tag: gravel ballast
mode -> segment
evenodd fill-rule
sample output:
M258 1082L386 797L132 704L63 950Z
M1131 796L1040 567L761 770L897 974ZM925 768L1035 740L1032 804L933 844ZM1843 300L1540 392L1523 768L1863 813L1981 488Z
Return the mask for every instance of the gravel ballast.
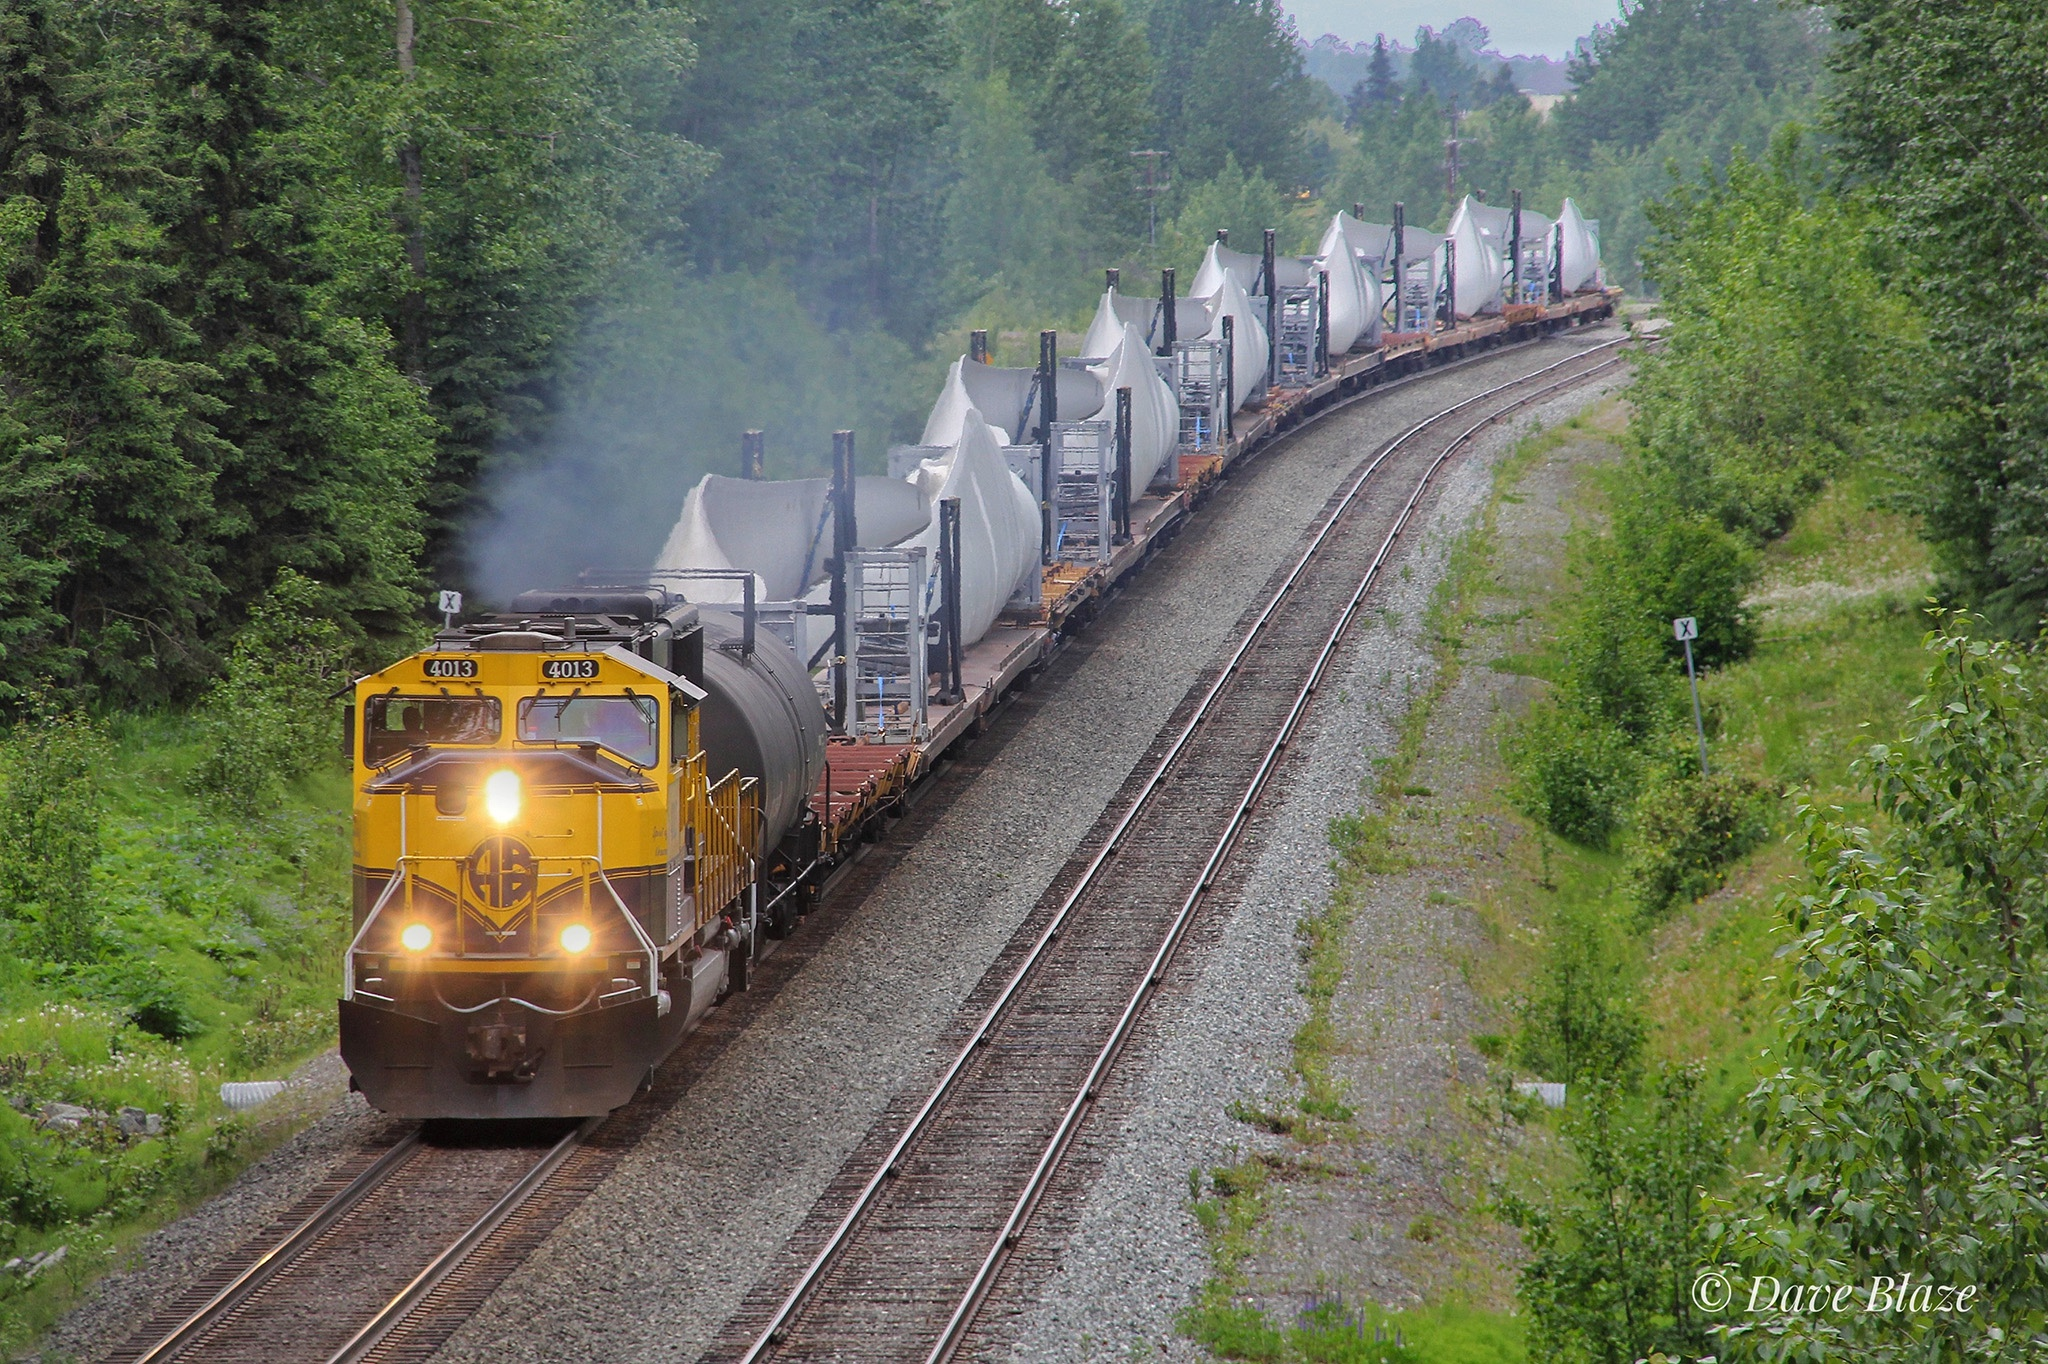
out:
M1436 505L1385 573L1366 627L1352 632L1336 683L1324 686L1282 792L1263 809L1247 855L1256 857L1240 899L1206 931L1204 950L1179 964L1180 985L1153 1007L1139 1050L1128 1056L1073 1161L1097 1167L1047 1282L1026 1289L1032 1300L1006 1327L1000 1357L1017 1361L1200 1360L1209 1356L1176 1331L1176 1320L1210 1272L1204 1239L1190 1212L1190 1171L1225 1164L1248 1152L1283 1149L1284 1141L1229 1115L1232 1104L1282 1111L1292 1103L1288 1074L1291 1038L1307 1018L1295 926L1324 907L1334 886L1327 830L1331 818L1358 810L1376 760L1393 753L1410 698L1431 687L1436 669L1424 632L1426 613L1455 543L1488 499L1494 467L1530 430L1564 421L1626 381L1614 375L1563 394L1476 438L1474 445L1439 475ZM1387 987L1392 976L1438 977L1452 967L1402 942L1402 950L1373 953L1356 969ZM1396 1072L1373 1076L1379 1086L1436 1089L1440 1080ZM1437 1054L1403 1057L1411 1066L1441 1060ZM1428 1004L1428 984L1403 994Z
M1449 402L1615 334L1602 328L1491 357L1371 397L1314 425L1227 480L1189 526L1040 681L1033 710L907 850L748 1025L702 1061L688 1088L603 1184L440 1351L440 1361L695 1360L766 1269L895 1094L926 1083L942 1060L937 1041L1176 706L1345 474L1382 441ZM1186 1173L1247 1132L1221 1117L1225 1103L1275 1083L1298 1010L1291 925L1325 879L1324 813L1355 806L1359 778L1334 768L1328 777L1298 778L1268 841L1245 909L1233 915L1191 990L1158 1012L1151 1031L1200 1028L1202 1034L1129 1056L1116 1119L1089 1139L1116 1149L1083 1213L1082 1231L1032 1318L1027 1358L1080 1358L1140 1338L1162 1342L1204 1263L1186 1203ZM356 1101L335 1102L333 1114L250 1172L225 1201L157 1234L135 1272L114 1278L48 1342L82 1358L97 1358L237 1239L322 1176L371 1118ZM1329 690L1316 725L1314 769L1333 728L1378 743L1399 719L1377 679L1385 672L1418 686L1424 563L1441 564L1441 526L1460 526L1484 491L1487 463L1510 442L1497 434L1449 471L1428 539L1433 546L1392 601L1394 627L1363 632L1342 702ZM1356 738L1342 744L1363 771Z
M1193 524L1090 629L1087 658L1040 684L1058 688L865 901L833 942L728 1049L622 1167L439 1353L444 1364L503 1364L577 1357L678 1360L697 1359L897 1091L927 1083L941 1059L934 1045L987 968L1039 899L1191 684L1229 638L1233 626L1348 471L1382 441L1464 393L1489 386L1604 337L1588 333L1430 378L1353 406L1266 455L1220 490ZM1254 990L1253 1012L1295 1007L1286 927L1276 949L1289 965ZM1238 1093L1234 1075L1197 1105L1215 1111ZM1139 1299L1185 1278L1173 1278L1136 1286ZM1168 1174L1183 1182L1189 1161L1179 1159Z

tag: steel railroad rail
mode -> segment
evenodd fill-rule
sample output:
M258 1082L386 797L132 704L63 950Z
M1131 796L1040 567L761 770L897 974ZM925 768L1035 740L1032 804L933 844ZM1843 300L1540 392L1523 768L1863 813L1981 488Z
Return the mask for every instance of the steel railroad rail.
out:
M174 1359L263 1362L299 1360L354 1364L371 1357L424 1303L452 1288L475 1252L521 1210L579 1153L598 1118L560 1134L559 1124L542 1137L437 1140L417 1127L353 1173L330 1180L308 1199L315 1206L252 1258L240 1257L195 1291L110 1358L118 1364L166 1364Z
M949 1064L741 1358L744 1364L779 1358L950 1360L964 1342L1115 1064L1272 780L1345 636L1441 468L1481 430L1531 404L1619 365L1622 339L1595 346L1453 404L1383 444L1330 504L1311 538L1249 625ZM1483 413L1430 457L1420 440L1503 395L1568 369L1572 371ZM1387 496L1394 468L1418 464L1419 474ZM1369 530L1392 520L1375 544Z

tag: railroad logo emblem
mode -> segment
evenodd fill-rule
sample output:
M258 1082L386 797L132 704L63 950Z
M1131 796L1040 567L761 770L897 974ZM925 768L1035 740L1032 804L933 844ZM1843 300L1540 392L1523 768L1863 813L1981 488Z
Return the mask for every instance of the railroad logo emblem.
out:
M537 886L537 864L533 852L520 840L506 835L484 839L471 853L465 863L466 880L471 893L488 908L501 912L520 908L532 898Z

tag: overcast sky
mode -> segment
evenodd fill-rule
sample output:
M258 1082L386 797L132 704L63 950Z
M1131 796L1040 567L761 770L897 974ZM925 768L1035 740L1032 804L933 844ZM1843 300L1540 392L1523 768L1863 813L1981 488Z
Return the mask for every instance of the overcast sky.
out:
M1560 58L1598 22L1616 17L1617 0L1282 0L1295 18L1300 35L1310 41L1327 32L1351 42L1370 39L1377 31L1411 44L1416 28L1426 24L1439 30L1465 14L1477 19L1491 30L1494 47L1505 54L1546 54Z

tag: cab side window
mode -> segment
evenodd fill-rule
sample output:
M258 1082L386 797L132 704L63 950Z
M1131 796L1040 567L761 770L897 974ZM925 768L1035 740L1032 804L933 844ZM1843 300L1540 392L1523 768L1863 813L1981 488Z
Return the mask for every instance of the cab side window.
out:
M670 760L673 765L686 762L690 755L688 751L689 711L680 697L672 694L670 708Z

